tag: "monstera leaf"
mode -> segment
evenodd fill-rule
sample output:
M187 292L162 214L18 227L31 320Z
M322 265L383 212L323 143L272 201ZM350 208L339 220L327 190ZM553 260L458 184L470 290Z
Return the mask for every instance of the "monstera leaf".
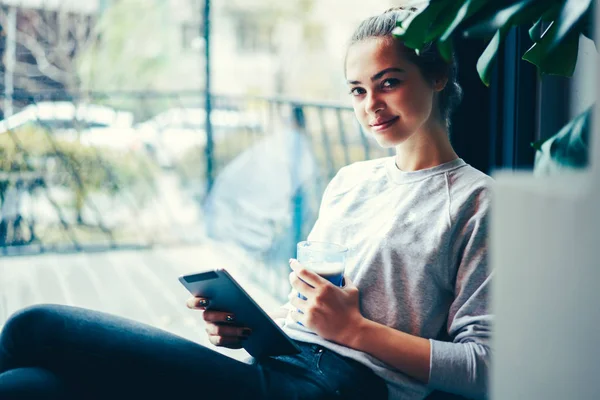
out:
M400 39L409 47L419 51L428 43L435 43L444 59L450 59L453 51L452 39L458 35L488 39L488 45L481 55L477 63L477 71L483 83L489 87L491 77L501 45L511 28L518 26L527 26L533 44L525 53L522 58L536 66L540 74L557 75L569 77L573 75L577 62L579 46L579 39L583 35L593 40L595 0L431 0L417 15L409 18L403 17L398 21L394 36ZM562 166L568 168L581 168L587 164L587 142L591 110L588 110L565 126L561 131L544 143L535 145L539 152L536 158L536 170L557 169L549 166Z
M546 175L565 168L582 168L588 166L588 148L590 127L593 115L593 106L578 116L561 129L556 135L545 141L531 144L537 151L534 172L539 175Z

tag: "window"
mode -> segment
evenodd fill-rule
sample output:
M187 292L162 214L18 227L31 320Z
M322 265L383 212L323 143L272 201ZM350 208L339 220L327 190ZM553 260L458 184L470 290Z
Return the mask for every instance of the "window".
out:
M275 47L273 39L274 25L266 21L258 19L240 18L237 23L236 28L236 36L237 50L244 52L271 52L275 50Z

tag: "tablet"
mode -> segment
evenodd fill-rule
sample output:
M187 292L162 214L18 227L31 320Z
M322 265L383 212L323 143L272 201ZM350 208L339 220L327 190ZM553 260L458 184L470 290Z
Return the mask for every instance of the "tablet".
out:
M211 310L232 312L235 316L237 325L251 328L252 332L248 339L242 342L243 347L252 357L259 358L269 356L297 354L301 352L299 348L281 329L271 318L247 293L226 270L222 269L188 275L179 276L179 280L194 297L206 297L210 301L207 309Z

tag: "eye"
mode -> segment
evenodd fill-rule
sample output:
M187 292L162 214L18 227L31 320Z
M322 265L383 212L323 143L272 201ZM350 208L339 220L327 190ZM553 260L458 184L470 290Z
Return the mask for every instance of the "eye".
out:
M366 92L363 88L359 87L355 87L350 90L349 94L353 96L359 96L365 94Z
M402 82L398 79L394 78L389 78L382 81L381 86L382 88L386 89L393 88L399 85Z

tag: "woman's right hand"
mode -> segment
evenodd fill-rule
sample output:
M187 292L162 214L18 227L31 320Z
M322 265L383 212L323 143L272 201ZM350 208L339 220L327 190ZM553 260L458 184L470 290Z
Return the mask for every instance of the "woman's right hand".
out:
M185 303L189 309L203 310L203 318L206 323L206 331L209 337L209 341L214 345L234 349L238 349L242 348L243 341L247 339L252 331L248 328L237 325L235 315L232 313L220 311L206 310L209 300L205 298L192 297Z

